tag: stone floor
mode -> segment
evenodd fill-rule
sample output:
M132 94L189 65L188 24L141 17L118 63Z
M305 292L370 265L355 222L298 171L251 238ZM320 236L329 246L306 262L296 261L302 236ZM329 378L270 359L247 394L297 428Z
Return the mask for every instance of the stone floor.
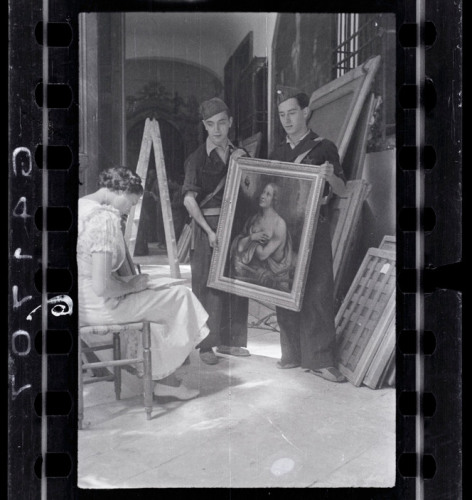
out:
M240 358L222 355L218 365L210 366L201 363L197 350L191 354L191 363L178 369L179 375L189 386L200 389L200 396L192 401L155 404L152 419L146 421L138 380L125 376L122 400L115 401L112 382L101 382L85 386L85 427L78 433L79 488L134 488L215 487L234 488L301 487L392 487L395 479L395 390L391 388L372 390L366 387L356 387L349 383L333 384L300 369L280 370L274 366L280 355L279 338L273 316L265 323L257 324L270 310L251 302L249 323L253 326L249 330L250 357ZM168 268L152 266L142 258L143 272L168 272ZM182 276L188 280L190 275L188 266L181 266Z

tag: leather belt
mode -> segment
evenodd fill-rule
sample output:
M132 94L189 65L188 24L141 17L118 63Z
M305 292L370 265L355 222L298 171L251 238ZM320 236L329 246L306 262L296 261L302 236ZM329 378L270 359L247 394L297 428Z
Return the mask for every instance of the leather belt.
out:
M221 211L221 207L215 207L211 208L201 208L201 211L204 216L215 216L220 215Z

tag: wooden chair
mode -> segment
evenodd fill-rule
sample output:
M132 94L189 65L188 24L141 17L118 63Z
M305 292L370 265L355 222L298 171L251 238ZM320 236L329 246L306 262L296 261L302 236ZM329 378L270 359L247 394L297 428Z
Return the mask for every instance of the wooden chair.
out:
M83 390L83 385L107 380L114 381L114 387L116 400L120 400L121 394L121 370L126 367L135 367L139 365L143 365L143 384L144 404L147 420L151 419L153 403L153 391L151 355L150 321L132 322L104 325L91 325L80 327L78 347L79 358L78 391L78 428L82 430L84 413ZM135 358L121 358L121 342L120 335L127 331L140 331L142 336L143 356ZM87 346L81 337L86 334L93 334L99 336L113 334L112 341L94 346ZM140 271L135 266L127 250L127 257L119 273L123 275L136 274ZM84 371L88 369L96 370L104 368L112 368L114 372L107 375L97 376L90 379L84 380ZM94 353L103 350L113 350L113 359L109 361L95 361L97 358ZM86 355L89 361L82 363L82 355Z
M147 320L143 322L124 323L109 325L101 325L85 326L80 328L80 335L88 333L96 334L100 336L112 333L113 337L112 343L102 344L91 347L82 347L82 342L79 342L79 360L82 360L82 354L109 349L113 350L113 360L79 363L79 400L78 411L79 429L82 429L82 425L84 412L83 395L83 388L84 384L99 382L105 380L110 380L114 381L114 385L116 400L119 400L121 395L121 370L124 366L143 364L143 380L144 404L147 420L151 419L153 400L153 384L151 375L150 328L150 324ZM142 357L121 359L121 348L120 335L127 331L141 331L143 347L143 353ZM93 378L84 380L83 372L87 369L102 368L106 367L113 368L113 374Z

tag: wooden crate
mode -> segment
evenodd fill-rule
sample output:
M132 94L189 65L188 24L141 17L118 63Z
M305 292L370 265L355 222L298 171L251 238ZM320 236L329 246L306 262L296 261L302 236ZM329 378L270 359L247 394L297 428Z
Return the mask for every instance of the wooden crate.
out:
M395 253L375 248L370 248L365 257L335 318L338 349L339 370L355 385L360 386L372 360L382 341L395 310Z
M386 250L394 252L396 251L396 237L391 235L385 235L382 240L379 246L380 249Z
M385 333L377 351L374 356L368 368L363 381L363 384L373 389L377 389L383 385L387 373L393 360L394 363L395 343L395 312L393 311L389 320Z
M387 329L387 330L387 331L368 369L363 382L365 385L373 389L377 389L387 384L390 375L393 370L393 377L394 377L395 363L395 352L396 336L395 319L393 314ZM396 240L395 236L389 235L385 235L382 240L379 246L380 249L396 252Z

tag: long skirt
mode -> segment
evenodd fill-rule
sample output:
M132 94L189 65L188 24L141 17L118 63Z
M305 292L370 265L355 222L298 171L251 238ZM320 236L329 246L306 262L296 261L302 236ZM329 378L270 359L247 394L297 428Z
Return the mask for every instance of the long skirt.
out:
M96 296L92 289L90 280L82 280L79 287L79 322L81 326L92 325L103 325L124 322L137 322L146 320L151 322L151 340L152 374L153 380L159 380L169 375L181 366L190 353L208 334L209 330L206 324L208 315L202 305L189 288L183 285L177 285L166 289L156 290L151 289L129 294L119 299L104 299ZM142 350L141 335L137 332L124 333L128 353L138 352ZM90 347L99 342L103 343L105 339L94 334L81 337ZM99 357L101 351L97 351Z

